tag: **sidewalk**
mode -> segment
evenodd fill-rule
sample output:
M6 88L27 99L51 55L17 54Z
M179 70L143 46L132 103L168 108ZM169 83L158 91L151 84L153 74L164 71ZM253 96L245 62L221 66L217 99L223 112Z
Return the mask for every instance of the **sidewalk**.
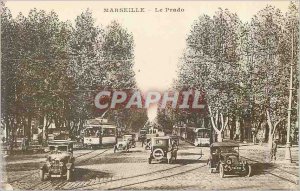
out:
M240 151L243 152L247 151L246 155L250 155L253 160L256 160L262 162L268 162L269 155L269 151L268 146L265 142L263 145L253 145L253 143L240 143ZM291 151L292 163L289 164L284 162L286 161L284 160L285 156L285 146L281 145L280 144L277 148L276 161L272 161L272 163L285 166L299 166L299 150L298 146L294 145L296 146L291 147Z

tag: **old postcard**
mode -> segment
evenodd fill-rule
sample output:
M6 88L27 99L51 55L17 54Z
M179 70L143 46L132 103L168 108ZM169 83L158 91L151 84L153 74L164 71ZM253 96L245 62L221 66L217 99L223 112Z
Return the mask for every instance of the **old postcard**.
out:
M299 1L236 1L182 1L178 0L156 1L49 0L45 1L10 0L1 2L1 113L0 142L1 153L0 166L0 190L224 190L299 190L299 17Z

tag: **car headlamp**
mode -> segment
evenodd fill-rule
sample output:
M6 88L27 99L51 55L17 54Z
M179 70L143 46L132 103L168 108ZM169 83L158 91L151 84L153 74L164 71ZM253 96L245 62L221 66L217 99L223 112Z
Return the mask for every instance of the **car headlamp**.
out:
M232 160L231 159L227 159L226 163L229 165L232 164Z
M49 168L51 165L50 161L46 161L46 164Z

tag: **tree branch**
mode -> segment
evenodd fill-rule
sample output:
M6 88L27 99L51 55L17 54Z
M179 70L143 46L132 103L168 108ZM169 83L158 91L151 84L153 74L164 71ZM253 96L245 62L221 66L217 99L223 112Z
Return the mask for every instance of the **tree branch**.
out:
M219 131L216 127L215 123L213 119L213 117L210 106L208 106L209 111L210 115L210 117L212 124L213 128L216 132L220 132Z

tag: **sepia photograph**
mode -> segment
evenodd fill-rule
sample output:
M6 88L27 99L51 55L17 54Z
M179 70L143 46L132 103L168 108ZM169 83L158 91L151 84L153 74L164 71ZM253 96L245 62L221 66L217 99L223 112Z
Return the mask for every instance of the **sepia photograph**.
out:
M188 1L178 0L111 0L0 0L1 27L1 113L0 136L0 190L299 190L299 113L300 107L299 70L300 0L228 0L224 1L192 0Z

